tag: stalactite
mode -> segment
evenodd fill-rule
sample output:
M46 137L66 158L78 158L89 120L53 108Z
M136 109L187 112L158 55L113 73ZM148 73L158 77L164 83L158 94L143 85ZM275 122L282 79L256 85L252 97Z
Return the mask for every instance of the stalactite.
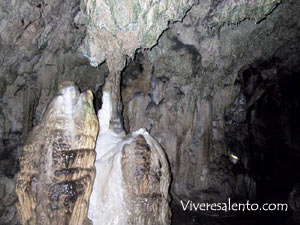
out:
M121 115L122 106L121 99L120 88L121 72L119 71L113 71L112 73L112 69L110 69L110 73L107 79L103 90L110 94L111 101L112 107L112 114L110 120L110 127L114 132L119 133L124 133L122 120Z

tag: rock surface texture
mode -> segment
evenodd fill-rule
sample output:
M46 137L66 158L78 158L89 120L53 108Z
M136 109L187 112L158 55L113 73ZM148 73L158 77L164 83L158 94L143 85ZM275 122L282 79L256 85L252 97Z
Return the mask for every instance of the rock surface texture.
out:
M96 148L97 156L95 164L97 172L90 201L88 216L94 225L112 225L141 224L150 225L154 224L161 225L165 225L170 224L170 220L171 214L169 204L169 194L170 176L169 165L164 152L158 143L143 129L141 129L128 135L117 133L110 127L110 118L113 114L112 109L112 103L109 93L104 92L102 109L98 113L100 127L100 131L97 140Z
M121 111L120 86L121 72L124 68L127 56L133 57L137 49L149 48L156 44L159 37L164 30L168 28L169 22L174 22L183 18L187 10L189 10L194 2L193 0L167 1L169 0L149 1L141 1L137 0L129 1L119 1L111 0L107 1L99 0L85 0L81 2L80 10L76 15L75 20L78 26L87 26L87 31L86 36L79 50L84 55L88 58L92 66L98 67L106 59L110 74L105 83L105 91L109 92L112 102L113 113L111 119L111 126L113 126L115 132L122 132L123 129L122 124Z
M106 64L95 68L91 67L88 60L76 51L85 35L85 28L74 24L74 18L79 9L80 2L76 0L67 2L59 0L25 0L7 1L0 1L0 173L5 179L0 179L0 186L12 198L8 201L0 195L0 224L9 225L20 224L15 208L16 196L15 192L10 190L15 184L15 174L18 169L18 159L21 153L23 144L27 137L30 130L39 122L44 109L56 95L59 84L67 80L73 81L83 91L90 89L94 92L96 96L100 96L100 101L94 100L98 110L101 104L102 87L108 72Z
M94 163L96 154L94 150L98 131L98 121L93 106L93 96L90 91L80 94L79 90L71 83L64 83L59 90L57 97L51 102L44 115L40 123L35 127L25 143L20 161L20 171L17 175L17 179L16 192L18 196L17 208L24 225L59 225L66 224L75 225L82 224L86 217L89 199L92 189L93 182L95 177L95 168Z
M125 129L129 132L144 126L149 132L164 148L170 161L173 176L172 191L175 201L182 199L204 202L223 202L229 197L237 200L254 199L256 195L258 178L256 160L263 157L263 152L257 148L248 149L249 143L259 139L261 135L257 135L251 140L252 134L257 133L253 129L252 123L248 123L253 107L267 89L271 87L271 83L277 82L275 78L288 73L299 73L299 32L300 22L298 17L300 6L298 1L286 1L278 6L276 1L230 1L198 1L187 14L182 23L170 24L170 29L162 35L157 46L136 56L123 72L122 88L123 112ZM253 67L250 71L258 74L264 82L255 85L255 78L251 77L248 69ZM235 164L230 161L230 154L237 155L240 160ZM264 19L253 20L258 14L263 15ZM229 11L234 8L243 10ZM249 93L245 97L245 91Z
M124 55L132 56L136 48L141 48L132 60L127 58L126 68L121 75L111 76L110 82L115 94L115 116L110 126L117 128L118 134L123 132L121 114L124 119L124 126L128 134L144 126L159 143L167 154L173 175L171 190L175 204L179 198L207 202L221 202L230 197L238 200L251 199L259 196L260 182L276 176L278 184L293 183L297 169L291 169L287 172L279 166L289 153L294 159L290 165L300 164L294 153L299 151L298 117L288 112L293 103L292 109L298 107L294 98L295 94L287 94L290 104L281 104L286 100L283 81L292 80L296 88L300 85L296 78L299 74L300 50L299 26L300 4L298 0L202 0L188 1L152 1L152 6L136 1L107 1L102 5L96 4L105 1L16 0L12 1L0 0L0 224L9 225L21 224L16 212L15 176L23 143L32 127L36 126L44 109L54 97L61 81L73 80L83 91L89 89L95 93L96 111L101 107L102 89L109 66L113 73L122 70L126 62ZM141 32L149 28L150 43L156 43L157 34L161 34L170 9L175 9L166 2L188 3L189 7L179 8L177 20L187 11L181 22L169 23L169 29L160 36L155 47L146 46L147 37ZM269 130L279 135L289 147L289 151L274 151L277 142L266 137ZM280 119L273 114L263 113L261 106L267 102L273 102L268 110L274 112L273 104L282 111ZM89 39L102 30L103 42L112 45L104 45ZM97 10L105 6L106 21L97 19ZM264 159L270 157L277 162L272 166L266 166ZM291 195L291 204L298 202L295 190ZM230 154L238 155L239 161L233 165ZM286 121L294 121L295 126L280 126ZM145 17L135 17L135 12L146 12ZM118 49L111 60L107 60L108 52L111 56L114 49ZM155 23L159 25L159 32L152 28ZM157 16L156 12L166 15L165 19ZM88 56L95 67L90 66L90 62L82 53ZM120 35L121 27L128 36ZM121 98L117 93L122 85ZM137 34L130 33L134 29L138 30ZM164 6L170 6L165 12Z
M162 32L168 27L168 23L181 20L188 9L190 9L194 1L192 0L162 0L152 1L130 0L111 0L107 1L101 0L84 0L82 4L81 10L76 17L77 24L85 24L87 27L87 34L80 50L89 58L92 65L96 66L107 59L111 69L116 71L116 67L121 69L125 62L125 56L133 56L136 50L140 48L149 48L155 45Z

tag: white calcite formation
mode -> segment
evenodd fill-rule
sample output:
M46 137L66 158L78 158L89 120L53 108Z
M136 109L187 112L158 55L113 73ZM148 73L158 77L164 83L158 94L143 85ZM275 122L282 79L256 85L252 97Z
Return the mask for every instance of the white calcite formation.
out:
M81 11L77 15L75 19L78 24L85 24L87 27L87 34L83 44L80 50L89 58L92 65L96 66L106 59L117 67L123 65L123 56L133 56L137 48L149 48L155 45L162 32L168 27L168 23L177 21L182 19L188 9L190 9L195 0L157 0L153 1L133 0L83 0L81 6Z
M141 129L126 136L123 130L120 115L121 110L120 87L120 73L125 65L125 57L134 55L137 48L149 48L155 45L160 35L168 26L169 22L181 20L193 4L195 0L172 0L143 1L135 0L131 1L125 0L83 0L81 6L81 10L75 18L76 24L83 24L87 26L87 34L80 50L89 59L92 66L97 66L106 59L110 73L104 86L103 105L99 113L100 130L96 148L97 156L95 164L97 173L90 202L88 215L94 225L149 224L170 224L170 209L168 203L168 192L170 181L169 166L162 148L145 130Z
M110 119L112 115L112 105L109 93L104 92L102 109L98 113L99 122L101 127L96 146L97 155L95 164L96 168L96 176L90 200L88 216L92 221L94 225L105 225L140 224L148 225L157 224L170 224L170 209L168 203L168 192L170 181L169 167L164 152L158 143L143 129L141 129L126 136L121 133L115 133L110 127Z

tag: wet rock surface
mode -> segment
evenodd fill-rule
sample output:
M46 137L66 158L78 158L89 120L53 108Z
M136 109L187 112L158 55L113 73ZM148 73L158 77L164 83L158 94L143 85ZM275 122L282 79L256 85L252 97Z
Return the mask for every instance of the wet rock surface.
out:
M96 154L94 150L98 131L98 121L93 106L93 97L90 91L81 94L73 83L64 83L61 87L57 96L50 104L45 113L42 120L33 130L29 136L24 146L20 161L20 170L17 175L16 192L18 196L17 208L23 224L41 225L52 224L58 225L65 224L82 224L86 217L88 207L88 203L95 175L95 170L94 163Z
M171 29L164 33L161 37L158 45L151 50L140 54L130 63L123 73L122 88L123 112L125 128L129 131L134 130L138 127L146 127L154 138L159 141L165 150L170 161L173 176L172 189L174 200L183 199L191 199L203 202L220 202L230 197L237 200L252 199L256 197L257 184L257 173L252 169L255 168L254 152L247 150L251 131L248 127L246 120L248 107L260 98L259 91L255 94L251 93L252 100L243 94L240 75L256 62L261 62L261 70L267 80L274 75L274 69L266 65L275 58L279 60L276 68L287 65L290 71L297 72L299 57L299 37L296 31L299 27L299 19L291 15L299 14L300 4L296 1L288 1L281 4L264 20L257 24L252 20L241 20L238 25L226 25L216 29L209 27L212 18L207 16L212 6L207 2L193 6L182 23L171 24ZM233 164L230 159L231 154L237 155L240 159L238 164Z
M158 224L165 225L170 224L171 213L169 204L170 198L169 192L170 180L170 170L166 155L161 147L149 134L145 129L141 129L126 135L125 132L117 132L111 125L111 117L113 116L112 99L108 91L103 93L103 104L101 109L98 114L100 129L97 140L96 149L97 156L95 161L96 175L92 193L90 198L89 205L88 217L94 225L104 225L109 224L113 225L126 224L143 224L147 225Z
M126 208L132 213L128 219L127 224L170 224L170 220L171 212L168 205L168 196L166 196L166 182L170 182L165 171L163 171L169 168L161 168L166 165L163 165L156 160L160 160L164 163L162 159L163 156L153 156L153 154L158 154L150 146L142 135L138 135L132 143L124 146L122 157L122 171L124 178L125 188L127 191L125 196Z

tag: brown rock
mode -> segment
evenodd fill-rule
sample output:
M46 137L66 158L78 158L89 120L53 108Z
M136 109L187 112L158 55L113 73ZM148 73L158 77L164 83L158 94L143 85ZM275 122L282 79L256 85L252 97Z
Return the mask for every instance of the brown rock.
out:
M124 179L125 189L126 189L125 196L127 208L131 213L128 219L128 224L168 224L166 222L169 214L166 200L164 194L164 184L168 176L162 167L161 162L155 159L157 152L152 151L150 146L142 135L140 135L135 138L133 142L124 146L122 157L122 170ZM163 214L165 210L166 215Z
M59 93L49 106L43 117L39 125L35 127L29 136L23 150L20 160L20 171L17 175L17 183L16 190L19 200L17 204L17 208L24 225L39 224L44 225L53 224L57 225L68 224L82 224L86 216L88 206L88 202L92 187L95 175L95 170L94 166L95 154L94 150L96 137L98 132L98 122L94 110L92 101L93 97L90 91L80 94L79 89L70 82L65 82L60 88Z

